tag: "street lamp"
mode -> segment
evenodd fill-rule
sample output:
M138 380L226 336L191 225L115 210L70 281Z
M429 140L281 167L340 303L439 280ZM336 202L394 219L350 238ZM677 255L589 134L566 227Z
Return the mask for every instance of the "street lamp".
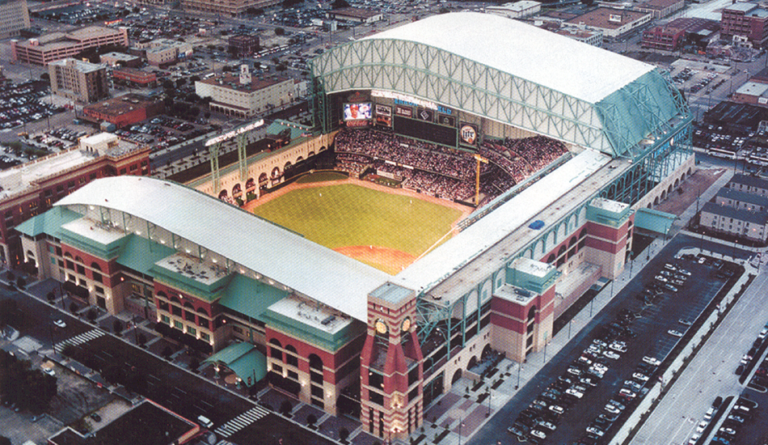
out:
M521 377L522 363L518 363L518 370L517 383L515 387L515 390L518 390L520 386Z
M461 445L462 429L463 425L464 426L463 422L463 418L460 418L459 431L459 445Z

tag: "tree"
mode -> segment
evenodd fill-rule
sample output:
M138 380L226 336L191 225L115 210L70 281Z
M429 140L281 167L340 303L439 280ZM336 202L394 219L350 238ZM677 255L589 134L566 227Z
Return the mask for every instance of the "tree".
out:
M285 416L287 417L289 416L291 412L293 407L290 401L286 400L285 400L281 403L280 407L279 412Z
M162 356L167 359L171 359L170 358L173 353L173 351L169 346L165 346L165 347L162 352Z
M192 372L196 372L198 367L200 366L200 360L195 356L194 356L190 359L189 364L189 368Z
M345 0L335 0L332 4L332 9L339 9L343 8L348 7L350 6L348 2Z
M276 36L281 36L285 35L285 31L283 28L279 27L278 27L276 28L275 28L274 32Z
M115 319L113 322L113 329L114 333L120 335L122 330L123 330L123 324L119 319Z
M94 308L90 308L87 313L86 316L86 317L90 322L94 322L98 315L98 311Z
M4 436L0 436L0 445L12 445L12 443L10 439Z
M41 74L40 79L44 81L48 81L50 80L50 76L49 73L45 72Z
M23 277L19 276L16 280L16 284L18 288L23 289L26 284L26 280Z
M46 297L49 303L53 304L53 303L55 299L55 295L53 291L51 291L46 294Z
M342 427L339 431L339 437L341 441L346 441L350 434L348 430L344 427Z
M69 310L74 314L79 310L79 306L76 303L72 302L71 302L69 306Z
M314 428L314 426L318 419L317 418L314 414L310 414L307 418L307 423L310 428Z
M146 334L140 333L138 335L138 343L140 347L144 347L146 345L147 339L145 335Z

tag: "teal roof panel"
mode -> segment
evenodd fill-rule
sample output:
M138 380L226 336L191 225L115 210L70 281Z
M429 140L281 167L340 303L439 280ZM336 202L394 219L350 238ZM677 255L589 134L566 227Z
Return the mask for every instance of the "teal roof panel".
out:
M218 303L236 312L246 315L251 318L263 321L262 315L267 309L271 305L289 295L288 291L281 290L256 280L240 275L236 275L225 289L221 298Z
M35 216L14 227L21 233L31 237L34 237L43 233L60 239L60 230L61 226L84 216L67 208L55 207L45 212Z
M166 257L175 253L175 249L159 244L137 235L131 235L123 246L117 259L117 263L132 270L148 275L154 263Z

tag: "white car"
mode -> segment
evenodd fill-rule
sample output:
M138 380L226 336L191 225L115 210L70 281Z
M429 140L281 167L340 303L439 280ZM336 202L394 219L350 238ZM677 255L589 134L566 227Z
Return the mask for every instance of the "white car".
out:
M545 433L541 431L534 429L530 431L530 435L538 438L543 440L544 439L547 437Z
M637 381L645 383L646 382L649 380L649 377L641 373L637 372L636 372L631 376Z
M628 389L624 388L623 388L619 391L619 395L626 398L630 399L634 399L637 395L632 391Z
M56 326L60 328L66 328L66 324L62 319L58 319L53 322L53 324Z
M608 358L614 360L618 360L621 356L615 352L610 350L608 351L603 352L603 355Z
M605 411L611 414L619 414L622 412L618 408L613 405L609 403L610 404L606 404L604 408Z
M696 444L701 436L700 434L696 434L692 435L688 442L688 445L696 445Z
M602 437L604 434L605 433L601 430L592 426L590 426L586 428L586 430L587 432L594 435L598 437Z
M570 388L566 390L565 393L576 398L580 399L584 396L583 392L581 392L573 388Z
M547 429L551 431L555 431L557 427L556 425L551 422L542 420L538 420L537 426Z
M626 352L627 348L625 344L617 343L619 342L614 342L608 347L611 349L617 352L622 353Z
M55 370L52 368L43 368L43 372L51 376L55 376Z
M677 337L679 338L683 336L683 333L679 332L680 331L670 329L669 331L668 329L668 334L673 335L671 336Z
M656 280L662 283L666 283L669 281L666 278L660 275L658 275L654 277Z
M702 433L709 423L708 421L701 421L699 425L696 428L696 432L700 434L701 433Z
M560 415L564 413L564 408L558 405L550 405L548 409L554 413Z
M594 363L590 368L602 374L603 374L607 372L609 368L606 366L600 363Z
M655 366L659 366L661 363L659 360L653 357L650 357L647 356L643 357L642 361L648 364Z

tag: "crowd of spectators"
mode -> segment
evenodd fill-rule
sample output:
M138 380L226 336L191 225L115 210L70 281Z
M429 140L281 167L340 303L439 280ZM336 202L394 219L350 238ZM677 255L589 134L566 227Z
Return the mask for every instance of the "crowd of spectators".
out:
M379 174L384 173L402 180L403 187L436 197L453 200L470 201L474 198L475 188L476 161L471 153L414 140L392 133L368 129L338 132L335 141L336 167L358 177L370 169ZM483 201L491 200L567 152L565 145L552 139L537 136L523 139L507 139L497 142L485 142L478 147L478 153L491 162L481 165L480 184Z
M540 136L526 138L514 139L507 138L502 141L484 141L479 148L478 152L498 165L511 176L518 183L557 159L568 151L564 144L556 140Z

